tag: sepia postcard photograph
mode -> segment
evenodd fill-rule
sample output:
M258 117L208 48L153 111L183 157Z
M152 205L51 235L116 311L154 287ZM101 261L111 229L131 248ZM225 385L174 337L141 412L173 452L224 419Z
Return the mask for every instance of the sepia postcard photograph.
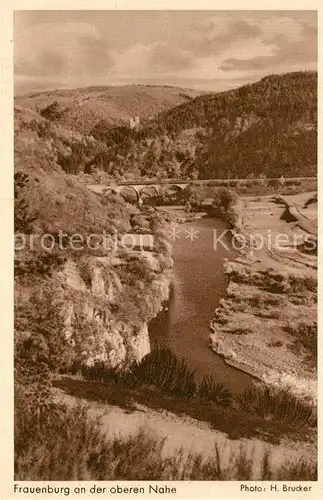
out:
M14 162L11 175L14 201L14 468L11 495L28 499L87 493L92 496L177 496L180 482L209 482L239 482L234 498L255 492L273 494L278 498L310 497L318 478L317 385L318 324L318 12L303 2L294 2L298 10L249 10L247 1L242 7L218 10L216 1L205 11L196 6L178 10L124 9L107 1L105 10L91 9L91 2L70 2L67 10L58 9L13 11L13 89ZM89 487L73 492L72 482L89 482Z

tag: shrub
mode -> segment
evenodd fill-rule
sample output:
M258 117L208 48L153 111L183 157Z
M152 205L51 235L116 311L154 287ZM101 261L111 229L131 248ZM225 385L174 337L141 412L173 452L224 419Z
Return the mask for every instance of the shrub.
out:
M298 461L294 462L288 461L280 467L277 473L276 480L294 481L298 481L305 477L309 480L313 481L317 480L317 471L315 463L310 464L301 457Z
M298 277L300 276L289 276L289 283L291 287L291 291L295 293L303 293L304 291L308 291L312 292L316 294L317 292L317 279L316 277L306 276Z
M192 396L196 391L196 385L194 372L188 368L184 360L178 360L176 356L172 353L170 349L163 347L156 347L139 363L132 366L131 370L135 378L139 381L146 384L156 385L161 388L186 396Z
M274 191L278 189L281 185L279 179L269 179L268 182L268 186Z
M306 323L302 322L296 325L287 325L284 329L285 331L294 337L293 345L298 352L302 347L310 354L315 362L317 358L317 322L310 323Z
M66 110L62 110L60 104L56 101L53 102L53 103L44 108L45 109L40 110L40 115L47 119L52 120L50 121L58 120L62 117L65 111Z
M192 397L199 396L204 400L216 403L217 405L226 407L231 404L232 395L223 385L218 383L210 377L204 377L200 382L196 383L194 372L187 367L186 363L175 356L170 349L157 346L146 356L139 362L132 365L127 372L116 369L108 368L104 362L97 362L90 366L81 366L80 371L85 378L91 380L95 380L106 383L121 384L126 387L131 387L143 385L148 385L157 387L185 397Z
M239 405L243 411L270 421L280 422L300 428L306 425L315 425L315 418L313 406L306 402L301 401L294 396L283 391L278 390L259 385L255 385L245 390L242 394L237 396L237 400Z
M267 343L268 347L281 347L285 344L280 340L276 340L276 341L269 342Z
M17 257L14 261L14 273L15 277L42 275L43 276L47 275L48 276L52 274L53 270L57 269L61 267L66 258L54 252L44 251L43 252L35 255L28 259L21 259Z
M83 365L79 368L83 377L89 380L93 380L105 383L111 383L119 386L128 387L134 387L137 382L131 371L123 371L117 368L108 368L105 363L101 361L97 361L92 365Z
M32 223L38 218L35 216L31 216L29 212L29 208L26 194L27 194L26 190L30 181L30 179L28 175L21 172L17 172L14 176L14 198L15 202L14 213L14 228L15 232L19 232L29 234L32 232ZM34 182L39 182L36 178Z
M230 190L225 187L220 187L216 192L215 196L213 200L213 207L216 208L221 208L226 211L228 210L231 206L236 204L239 198L236 192L232 190Z
M212 377L204 377L200 383L199 382L198 393L201 398L207 401L211 401L221 406L227 407L231 404L232 396L230 392L221 384L215 382Z
M90 261L85 259L80 259L77 263L77 268L80 274L81 279L83 280L87 288L91 289L92 283L93 271L92 266Z

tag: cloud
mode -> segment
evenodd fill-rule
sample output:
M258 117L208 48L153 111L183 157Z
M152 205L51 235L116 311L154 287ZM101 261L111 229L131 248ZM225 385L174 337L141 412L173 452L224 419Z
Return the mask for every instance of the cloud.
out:
M161 42L156 42L149 45L137 44L121 52L113 52L113 56L115 61L115 66L113 70L113 74L120 77L126 74L130 74L134 77L142 77L154 74L157 75L163 74L167 75L171 73L176 73L192 67L193 63L191 54L173 47Z
M51 77L69 79L82 79L90 75L100 75L105 73L112 67L113 63L106 41L100 35L95 26L87 23L45 23L17 32L15 39L15 72L19 75L38 77Z
M255 41L255 47L260 48L261 45L269 49L267 54L260 54L254 55L252 51L243 53L231 54L230 57L224 57L219 69L225 71L231 71L240 70L251 71L270 68L270 71L283 70L288 71L296 68L311 69L315 69L317 62L317 27L305 23L297 22L290 18L285 17L274 20L269 20L262 25L263 36Z
M156 71L158 72L163 71L167 72L175 70L175 71L179 71L187 68L192 67L192 59L189 54L161 42L159 42L152 45L150 54L148 62L148 67L149 71Z
M278 16L265 19L261 21L261 28L263 40L266 42L266 39L269 43L278 36L283 35L291 42L298 41L302 35L303 29L302 23L288 16L279 16Z
M15 17L15 81L23 84L24 90L30 84L30 91L43 85L46 89L57 86L57 82L63 82L59 86L74 87L90 85L113 85L123 83L147 82L167 85L177 81L187 83L183 86L195 86L202 82L205 89L209 80L211 90L233 86L238 82L259 78L271 73L307 69L316 69L317 59L317 15L315 11L245 11L40 11L21 11Z
M262 32L259 26L251 20L247 20L242 18L233 20L229 18L228 14L222 14L197 25L193 25L193 30L186 43L187 48L197 55L219 55L230 46L233 40L240 41L255 39L260 36Z
M257 12L239 11L233 12L223 12L192 25L192 32L184 44L196 56L200 66L204 67L206 73L208 67L226 72L233 71L247 72L262 71L269 73L276 71L287 71L297 69L315 69L317 58L317 30L315 16L315 12L297 12L261 11Z

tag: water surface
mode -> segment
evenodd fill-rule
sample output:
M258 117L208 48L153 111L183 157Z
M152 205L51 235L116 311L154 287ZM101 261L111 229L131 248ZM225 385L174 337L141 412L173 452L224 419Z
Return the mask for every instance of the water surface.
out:
M228 285L228 279L223 270L224 258L233 259L236 255L234 251L229 244L229 232L222 240L227 248L218 243L214 249L214 239L227 232L225 221L212 218L204 218L178 227L179 231L173 247L174 269L174 279L167 311L162 311L155 319L150 322L149 331L152 344L156 343L168 346L175 353L186 360L190 367L196 371L197 376L211 376L234 392L243 391L254 379L241 371L227 365L219 355L215 354L210 347L209 333L209 324L215 309L219 304L219 300L226 295L226 289Z

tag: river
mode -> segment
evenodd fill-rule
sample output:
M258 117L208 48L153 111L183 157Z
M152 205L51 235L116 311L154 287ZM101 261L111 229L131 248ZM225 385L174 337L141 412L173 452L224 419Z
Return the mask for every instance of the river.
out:
M228 280L223 268L224 258L233 259L236 255L234 251L229 244L229 235L222 239L228 248L218 244L214 250L214 236L219 237L226 229L226 223L222 220L207 217L177 227L179 231L173 244L174 272L174 277L167 311L162 311L149 325L149 334L152 345L157 344L169 347L179 358L183 358L196 373L197 377L204 376L212 376L218 382L223 384L234 393L242 391L255 380L247 374L226 364L221 357L211 350L209 340L209 323L221 298L225 297Z

